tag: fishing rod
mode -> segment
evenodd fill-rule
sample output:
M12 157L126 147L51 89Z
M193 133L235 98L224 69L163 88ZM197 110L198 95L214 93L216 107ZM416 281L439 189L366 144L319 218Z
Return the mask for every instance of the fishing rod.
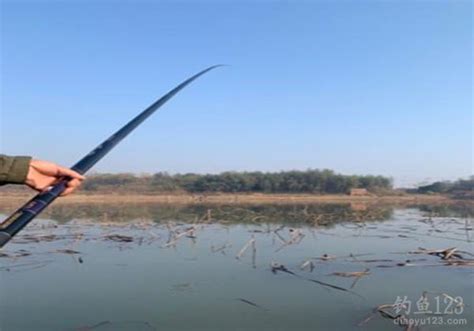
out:
M205 69L184 81L159 99L139 114L120 129L90 152L74 165L71 169L81 174L85 173L91 168L100 160L122 140L158 109L180 91L194 80L221 65L215 65ZM38 194L11 215L0 224L0 248L4 246L10 240L50 204L64 192L71 178L67 177L62 177L55 184L45 191Z

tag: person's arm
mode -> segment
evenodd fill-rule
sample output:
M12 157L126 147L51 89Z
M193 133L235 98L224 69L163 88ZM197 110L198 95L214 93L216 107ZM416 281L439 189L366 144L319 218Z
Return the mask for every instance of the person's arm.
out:
M62 195L66 195L74 191L81 184L84 179L84 177L71 169L65 168L53 163L45 161L31 159L30 157L13 157L2 155L0 155L0 184L25 184L38 191L43 191L55 183L59 179L65 177L70 177L71 179L68 183L67 188Z
M0 185L7 184L25 184L28 173L31 160L31 157L23 156L12 157L4 155L0 155Z

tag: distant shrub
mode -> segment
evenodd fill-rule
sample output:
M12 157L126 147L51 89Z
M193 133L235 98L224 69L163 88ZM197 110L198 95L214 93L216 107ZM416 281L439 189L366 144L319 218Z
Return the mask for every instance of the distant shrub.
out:
M443 193L456 194L458 195L463 193L461 192L470 192L474 191L474 176L471 176L470 179L460 179L454 182L448 181L438 181L428 185L421 186L417 188L418 193L426 194L433 193ZM467 194L472 195L473 194Z
M89 176L83 187L83 191L115 191L125 189L129 192L170 192L183 191L192 193L207 192L224 192L228 193L247 192L274 193L299 193L328 194L347 193L354 188L364 188L371 192L386 192L392 190L392 179L381 176L361 176L336 174L331 170L318 170L310 169L305 171L257 172L226 172L218 174L178 174L172 175L162 172L146 176L137 176L130 174L98 174Z

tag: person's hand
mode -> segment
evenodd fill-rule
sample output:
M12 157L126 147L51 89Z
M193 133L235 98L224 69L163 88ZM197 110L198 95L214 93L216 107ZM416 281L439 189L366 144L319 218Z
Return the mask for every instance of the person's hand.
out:
M30 163L26 181L25 182L28 186L38 191L44 191L56 182L63 177L70 177L71 179L68 183L66 190L60 195L64 196L69 194L79 187L85 177L70 169L62 167L50 162L32 159Z

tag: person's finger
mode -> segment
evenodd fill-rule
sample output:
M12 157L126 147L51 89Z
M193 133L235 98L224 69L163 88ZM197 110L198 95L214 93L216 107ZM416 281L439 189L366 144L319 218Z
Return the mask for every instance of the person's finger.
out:
M63 193L62 192L60 196L64 196L68 195L74 191L76 189L74 188L70 187L72 188L67 188Z
M57 176L69 176L69 177L81 180L83 180L86 178L75 171L71 169L66 168L59 166L57 168L58 171Z
M70 188L76 188L80 186L81 185L81 181L78 179L74 179L70 180L67 184L67 187Z
M81 185L82 181L78 179L72 179L67 183L67 187L65 191L61 194L61 196L65 196L68 195L74 191Z

